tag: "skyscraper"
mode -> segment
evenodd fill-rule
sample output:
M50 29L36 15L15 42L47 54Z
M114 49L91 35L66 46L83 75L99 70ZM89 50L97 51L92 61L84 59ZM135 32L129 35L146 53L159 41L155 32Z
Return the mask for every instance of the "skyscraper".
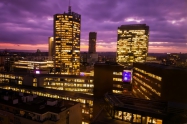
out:
M54 38L53 37L49 37L48 40L49 44L48 42L49 45L48 48L48 52L50 59L54 54Z
M88 51L87 62L92 65L93 64L98 61L98 54L96 52L96 45L97 33L95 32L90 32L89 35L89 47Z
M69 5L69 9L68 13L64 12L63 14L55 14L54 17L54 33L55 51L54 63L55 65L55 73L58 74L77 75L79 75L80 71L80 38L81 20L81 15L77 14L78 13L71 12L71 8Z
M95 32L90 32L89 35L89 48L88 52L91 53L96 53L96 43L97 33Z
M145 62L146 60L147 55L148 51L149 33L149 26L148 26L145 24L135 24L131 25L122 25L119 27L118 28L117 49L117 54L116 59L117 63L124 65L132 65L134 61L135 62Z

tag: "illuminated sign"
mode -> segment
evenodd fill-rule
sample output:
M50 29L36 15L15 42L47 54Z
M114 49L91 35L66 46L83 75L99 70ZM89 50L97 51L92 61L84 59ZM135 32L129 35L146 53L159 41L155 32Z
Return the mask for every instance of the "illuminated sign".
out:
M80 76L85 76L85 73L84 72L80 72Z
M122 81L124 82L131 83L132 79L132 71L130 70L124 70L122 74Z
M36 71L36 74L40 74L40 71Z

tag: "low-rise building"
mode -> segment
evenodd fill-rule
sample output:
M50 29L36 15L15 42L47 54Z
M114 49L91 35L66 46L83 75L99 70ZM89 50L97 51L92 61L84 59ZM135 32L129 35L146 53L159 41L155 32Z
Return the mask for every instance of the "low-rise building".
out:
M68 124L66 123L73 124L81 124L82 119L81 108L80 103L71 101L64 100L45 97L43 97L35 95L22 93L9 90L5 90L1 89L0 106L1 115L0 115L2 123L11 124L39 124Z
M47 74L51 73L54 66L54 65L53 61L26 61L21 60L14 62L12 66L14 72L23 72L30 73L28 72L33 73Z

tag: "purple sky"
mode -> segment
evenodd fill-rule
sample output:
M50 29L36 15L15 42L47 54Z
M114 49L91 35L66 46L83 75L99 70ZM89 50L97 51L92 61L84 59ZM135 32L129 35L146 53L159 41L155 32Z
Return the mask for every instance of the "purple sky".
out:
M89 32L93 31L97 32L97 51L116 51L117 33L117 27L127 24L133 24L144 23L151 27L150 28L149 52L187 52L187 0L119 0L71 0L72 11L81 14L82 18L81 27L81 51L87 51L88 47L88 36ZM68 0L0 0L0 49L14 49L31 49L35 50L38 48L42 50L48 50L48 37L53 35L53 15L57 13L62 13L68 10Z

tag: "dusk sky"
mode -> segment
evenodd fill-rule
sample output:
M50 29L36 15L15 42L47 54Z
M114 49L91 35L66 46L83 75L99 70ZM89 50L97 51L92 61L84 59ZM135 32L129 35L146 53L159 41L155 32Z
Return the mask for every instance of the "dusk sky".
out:
M149 46L149 52L155 52L159 53L164 52L178 52L187 53L187 0L71 0L72 11L81 14L81 51L88 51L88 38L89 32L97 32L97 51L109 51L113 52L116 51L117 37L117 28L122 25L131 24L145 24L150 27ZM68 11L68 0L0 0L0 49L9 49L32 50L40 49L42 51L48 51L48 37L53 36L53 15L57 13L61 13Z

